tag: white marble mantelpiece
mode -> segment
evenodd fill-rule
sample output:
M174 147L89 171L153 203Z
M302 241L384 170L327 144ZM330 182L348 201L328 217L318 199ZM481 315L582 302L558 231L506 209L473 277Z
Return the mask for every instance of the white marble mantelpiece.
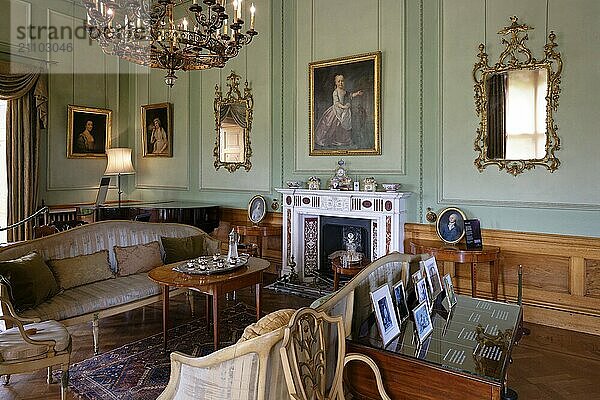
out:
M292 254L295 260L297 273L302 280L305 276L305 266L309 269L319 269L320 251L319 245L320 225L320 217L327 216L370 220L371 256L373 260L393 251L403 252L404 228L406 217L406 199L413 193L409 192L381 192L287 189L276 189L283 197L283 235L282 264L284 273L289 273L288 262Z

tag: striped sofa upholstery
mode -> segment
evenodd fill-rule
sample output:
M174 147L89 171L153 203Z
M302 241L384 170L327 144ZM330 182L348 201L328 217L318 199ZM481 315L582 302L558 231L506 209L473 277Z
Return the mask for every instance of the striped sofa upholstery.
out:
M17 243L0 248L0 260L14 259L34 251L38 252L45 260L66 258L89 254L108 249L110 265L113 271L118 270L114 252L114 246L128 246L158 241L163 237L184 237L196 235L208 235L198 228L186 225L167 223L152 223L129 221L105 221L85 225L37 239ZM98 351L98 319L150 304L160 299L160 286L149 280L146 272L92 283L65 290L35 308L21 312L20 317L37 319L41 321L50 320L57 320L68 326L92 320L94 338L94 349ZM182 293L184 289L171 290L171 295Z

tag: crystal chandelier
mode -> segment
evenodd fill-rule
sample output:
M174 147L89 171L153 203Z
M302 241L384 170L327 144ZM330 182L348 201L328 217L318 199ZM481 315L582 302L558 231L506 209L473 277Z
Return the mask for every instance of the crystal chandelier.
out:
M81 0L87 11L87 27L90 37L98 41L105 54L118 56L133 63L166 70L165 83L172 87L177 79L176 70L201 70L215 67L223 68L228 60L237 56L242 46L249 44L258 32L254 29L255 19L255 8L253 3L250 8L250 25L248 30L243 34L242 0L234 0L232 5L228 5L226 0L202 0L203 6L196 0L160 0Z

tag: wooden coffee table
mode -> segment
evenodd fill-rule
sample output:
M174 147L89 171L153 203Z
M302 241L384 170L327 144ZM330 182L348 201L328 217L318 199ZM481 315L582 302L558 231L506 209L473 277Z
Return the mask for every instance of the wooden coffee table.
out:
M213 328L215 350L218 350L219 338L219 332L218 303L220 295L254 285L256 290L256 318L260 320L261 288L263 277L263 271L270 267L270 262L259 258L251 257L246 265L230 273L210 275L194 275L173 271L173 267L181 263L168 264L151 270L148 275L151 280L162 285L163 303L163 343L166 351L167 339L167 333L169 322L169 287L178 287L188 288L212 296ZM207 322L209 324L209 303L207 298L206 314Z

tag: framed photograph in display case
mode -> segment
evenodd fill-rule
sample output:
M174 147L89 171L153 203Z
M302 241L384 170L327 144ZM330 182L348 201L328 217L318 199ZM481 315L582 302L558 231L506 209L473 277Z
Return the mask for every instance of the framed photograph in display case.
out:
M443 290L438 268L436 261L434 256L420 262L424 270L427 281L431 290L430 295L431 293L430 299L432 303L434 302L437 297Z
M424 272L420 269L419 269L411 275L412 283L414 286L420 280L424 278Z
M418 304L419 303L426 303L429 308L430 304L429 297L429 293L426 280L425 278L422 278L416 282L415 285L415 291Z
M452 281L450 274L446 274L443 278L443 283L446 295L447 300L448 298L449 307L451 308L455 306L457 302L457 298L454 289Z
M375 312L376 319L384 347L400 334L400 329L394 308L389 286L388 284L385 284L374 291L370 293L370 295Z
M406 294L404 289L404 285L402 280L401 280L393 286L393 293L397 311L400 322L401 323L406 319L407 319L409 315L409 311L406 300Z
M433 326L427 303L423 302L413 309L413 314L418 340L421 345L425 340L433 331Z

